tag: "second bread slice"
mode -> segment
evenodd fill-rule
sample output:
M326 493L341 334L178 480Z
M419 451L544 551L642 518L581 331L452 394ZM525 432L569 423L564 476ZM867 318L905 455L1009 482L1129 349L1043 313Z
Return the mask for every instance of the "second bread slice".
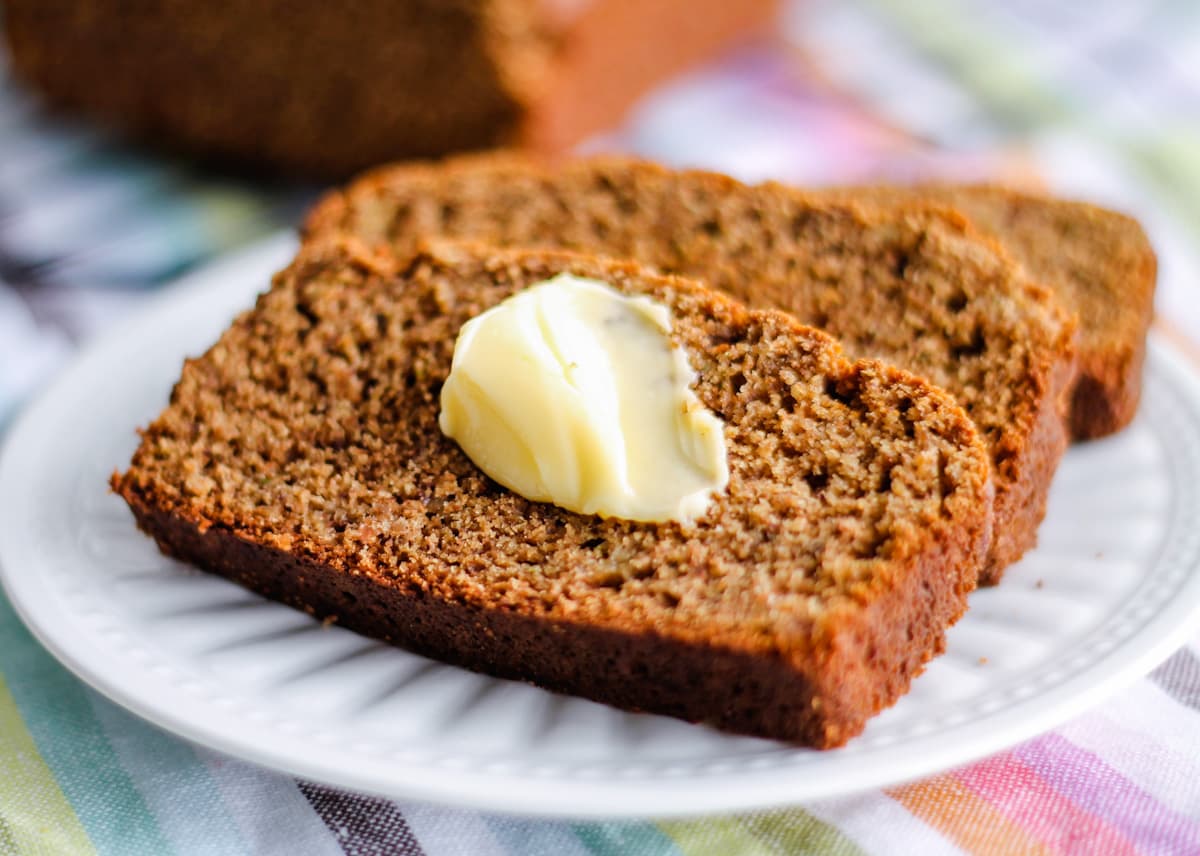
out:
M307 249L205 355L187 363L166 410L147 428L129 469L112 483L163 550L323 618L452 663L629 708L713 723L720 728L825 747L840 745L904 692L928 660L944 648L946 628L962 614L988 544L991 506L988 456L970 420L947 393L900 369L846 358L834 340L780 313L753 311L687 280L652 275L631 264L560 253L502 251L451 245L399 259L339 243ZM603 280L625 294L649 296L670 308L673 337L697 374L692 390L724 422L730 481L701 518L689 523L642 523L583 515L528 500L492 482L438 428L439 396L462 324L515 292L562 272Z

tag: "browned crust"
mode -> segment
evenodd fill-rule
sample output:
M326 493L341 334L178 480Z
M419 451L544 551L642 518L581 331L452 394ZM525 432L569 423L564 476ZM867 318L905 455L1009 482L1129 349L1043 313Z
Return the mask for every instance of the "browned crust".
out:
M556 37L562 49L556 54L553 68L540 95L529 103L515 142L541 152L562 152L590 135L614 127L637 97L651 88L655 83L696 64L738 40L768 32L780 5L776 0L673 0L592 0Z
M1130 347L1115 347L1107 351L1079 353L1078 371L1070 390L1070 432L1072 439L1079 441L1102 438L1119 432L1135 418L1141 397L1143 371L1146 353L1145 340L1152 318L1150 312L1143 337Z
M556 162L552 155L529 155L513 149L497 149L492 151L449 156L439 160L417 160L408 162L381 164L361 172L345 185L328 190L312 206L303 218L299 230L302 242L309 243L325 240L347 232L354 233L346 225L353 221L351 199L359 193L370 193L373 189L382 188L395 181L405 181L411 178L432 177L447 171L521 170L531 168L543 168ZM642 163L634 159L629 159L629 163Z
M931 546L918 560L904 587L893 588L823 645L824 655L805 663L719 645L704 646L664 636L542 618L441 598L438 593L387 585L374 577L340 572L310 557L294 555L241 538L222 526L202 529L187 519L156 509L154 499L142 496L130 481L114 477L112 486L131 507L140 529L153 537L162 551L311 615L439 660L498 677L518 680L630 710L655 713L708 724L723 730L826 748L838 747L861 732L867 720L903 694L928 661L945 650L945 630L964 613L973 581L953 569L975 566L987 541L981 524L960 540Z
M656 0L596 0L569 20L554 20L550 4L534 0L474 0L470 2L360 0L350 6L322 3L157 0L140 4L136 14L119 15L99 0L6 0L4 28L15 74L58 106L83 113L152 142L206 157L310 176L341 177L386 160L517 143L558 151L617 121L633 101L655 83L765 26L776 10L776 0Z
M850 364L827 336L798 325L779 313L752 313L720 296L681 280L646 276L635 266L562 253L516 254L487 250L487 257L453 243L403 265L417 270L460 263L500 276L521 265L522 275L540 278L563 267L592 276L645 276L643 287L668 290L703 302L714 321L777 324L789 336L781 355L812 346L826 358L841 395L856 384L896 385L926 399L943 441L962 453L963 470L955 477L968 492L944 494L939 515L921 525L901 525L870 577L847 582L814 615L778 611L768 614L772 632L764 635L737 619L681 620L674 607L651 620L620 608L620 597L605 593L592 605L501 598L475 582L472 573L448 573L418 538L404 541L402 555L388 554L386 568L343 542L264 528L254 508L238 513L215 510L206 492L188 493L196 461L185 455L180 469L157 470L156 432L171 432L166 414L143 433L143 442L126 474L113 474L111 486L131 507L140 526L163 550L324 619L444 660L503 677L514 677L634 710L650 710L731 730L829 748L857 735L870 715L892 704L924 665L945 647L945 628L963 613L991 534L987 460L975 429L946 394L904 371L867 361ZM287 283L352 265L362 276L390 277L396 270L389 258L334 247L331 255L309 250L275 280L287 302ZM211 393L214 366L235 366L219 342L210 355L187 363L171 404L205 388ZM521 517L551 515L584 529L579 539L634 525L569 514L546 505ZM236 340L254 326L255 310L243 315L229 332ZM805 557L797 555L774 568L781 574ZM197 417L187 416L184 431L190 437ZM509 495L489 500L497 505L520 500ZM197 448L206 460L215 453L203 442ZM337 278L338 290L359 280ZM450 446L439 433L427 441ZM426 517L422 500L412 513ZM668 526L658 538L677 537Z
M995 537L991 554L979 582L988 586L999 581L1004 569L1036 544L1038 527L1044 516L1050 481L1068 442L1067 425L1075 367L1075 322L1048 292L1020 275L1011 287L1025 291L1036 322L1058 331L1055 339L1040 346L1017 380L1029 388L1030 396L1021 401L992 443L993 460L1001 475L997 480ZM382 231L383 225L357 222L353 200L363 194L386 193L387 188L473 175L554 175L555 166L509 151L451 158L440 162L390 165L370 171L343 190L331 192L318 202L306 219L302 230L305 241L316 242L349 233ZM958 211L939 205L875 206L876 194L862 194L867 198L837 201L842 192L808 194L778 185L769 185L763 192L795 196L825 207L843 205L851 218L900 217L917 210L935 239L946 244L948 254L968 246L981 247L1016 270L1016 263L996 240L973 227ZM726 176L698 171L671 172L656 165L630 158L606 157L589 159L598 173L617 174L624 170L655 178L669 173L716 196L746 192L746 187ZM712 283L753 304L762 286L751 273L741 282L735 273L724 268L711 272L726 281ZM638 245L653 254L658 252L659 235L647 234ZM680 230L668 222L658 225L670 235ZM683 271L688 275L705 276L695 268ZM820 325L820 320L802 316L800 320Z
M189 154L285 173L338 177L397 156L430 155L497 144L512 137L536 86L546 77L552 48L531 0L491 0L475 3L396 3L389 0L361 0L351 6L269 0L259 2L160 0L140 4L137 14L114 15L112 8L96 0L11 0L5 3L5 25L14 73L58 107L80 112L134 136Z

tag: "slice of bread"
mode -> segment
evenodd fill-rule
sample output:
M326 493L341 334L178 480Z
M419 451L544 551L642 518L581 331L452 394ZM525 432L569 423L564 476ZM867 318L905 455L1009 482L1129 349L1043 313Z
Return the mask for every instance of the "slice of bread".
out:
M553 246L632 258L664 271L695 277L752 305L782 309L837 336L852 356L882 359L920 374L954 393L976 423L992 451L996 492L996 538L981 583L997 582L1004 568L1035 543L1051 477L1066 446L1065 394L1073 372L1072 323L1043 288L1038 288L994 243L972 231L959 214L920 206L871 205L820 198L778 185L746 186L719 174L672 170L628 159L598 158L547 166L504 154L383 168L326 197L312 212L304 232L311 243L352 234L372 244L406 248L430 234L475 239L508 246Z
M1126 426L1134 417L1140 397L1147 333L1152 320L1157 270L1156 255L1139 223L1120 213L1084 203L1058 199L991 186L925 186L914 188L858 188L852 192L877 198L891 193L910 200L913 196L945 202L962 211L980 231L997 239L1025 266L1033 278L1052 289L1064 306L1078 315L1078 373L1071 391L1070 430L1074 439L1091 439L1109 435Z
M781 313L754 311L685 279L655 276L632 264L582 256L444 244L405 259L337 243L306 248L203 357L187 361L167 408L146 430L129 469L111 483L163 550L313 614L448 662L633 709L708 722L720 728L823 747L838 746L860 731L868 717L894 702L929 659L943 649L945 630L964 610L987 548L991 508L988 456L975 428L950 395L910 373L872 361L850 362L833 339ZM456 334L465 321L520 289L564 271L605 281L624 293L648 295L670 307L673 339L687 351L700 401L723 419L731 480L695 522L654 524L587 516L527 500L490 481L438 427L439 390L449 371Z

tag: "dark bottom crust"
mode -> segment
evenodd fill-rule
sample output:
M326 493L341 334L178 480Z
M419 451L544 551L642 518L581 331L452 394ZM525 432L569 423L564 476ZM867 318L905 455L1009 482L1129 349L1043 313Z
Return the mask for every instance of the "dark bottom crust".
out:
M162 551L230 579L269 598L426 656L498 677L529 681L551 690L581 696L628 710L645 711L713 725L721 730L781 740L819 748L837 747L860 732L870 716L894 702L931 658L945 649L945 628L962 614L973 582L957 571L982 549L987 537L983 525L962 543L942 545L907 586L872 604L861 623L834 639L821 659L819 675L810 678L785 658L696 645L649 634L639 635L434 599L420 589L385 585L370 577L340 572L313 560L252 543L216 526L202 532L195 524L154 508L139 496L125 494L141 529L154 537Z
M1145 352L1143 344L1141 350L1121 361L1111 359L1106 355L1089 359L1081 356L1079 374L1071 392L1070 430L1072 439L1078 441L1096 439L1114 434L1128 425L1136 414L1140 398L1142 373Z

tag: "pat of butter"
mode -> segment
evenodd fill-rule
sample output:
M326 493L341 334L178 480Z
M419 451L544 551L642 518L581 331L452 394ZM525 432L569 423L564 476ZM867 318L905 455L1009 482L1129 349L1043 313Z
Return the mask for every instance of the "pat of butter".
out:
M722 421L701 403L690 387L695 377L684 351L669 340L671 317L668 308L646 297L627 297L603 282L563 274L525 289L464 324L457 339L451 371L441 393L440 426L486 474L530 500L550 502L576 512L641 521L691 520L705 513L713 492L723 490L729 480Z

